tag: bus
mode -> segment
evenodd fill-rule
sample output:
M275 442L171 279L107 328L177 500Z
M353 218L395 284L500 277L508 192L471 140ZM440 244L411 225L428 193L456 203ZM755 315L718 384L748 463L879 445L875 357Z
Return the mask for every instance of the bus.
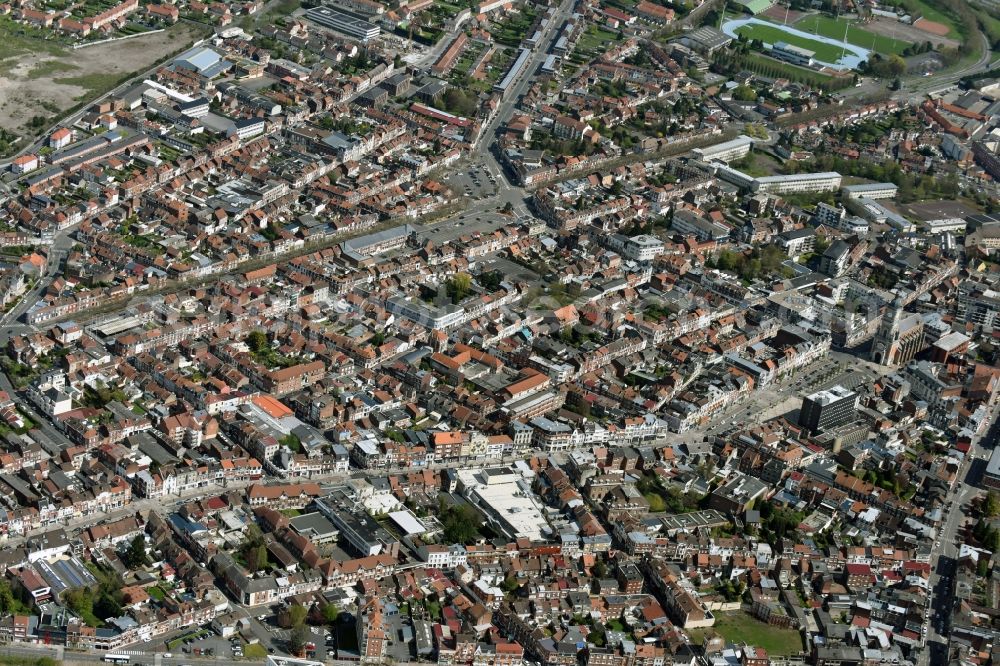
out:
M110 654L106 654L102 657L102 661L109 663L118 664L130 664L130 657L126 655Z

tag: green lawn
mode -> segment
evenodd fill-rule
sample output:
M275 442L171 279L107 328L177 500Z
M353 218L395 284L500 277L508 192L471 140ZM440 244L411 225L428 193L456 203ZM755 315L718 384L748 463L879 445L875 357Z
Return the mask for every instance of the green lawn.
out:
M797 630L777 628L763 623L742 612L737 613L716 614L716 625L707 629L692 629L687 632L695 643L701 644L705 635L713 631L722 636L728 643L745 644L763 648L772 656L796 654L802 650L802 640Z
M253 644L245 644L243 651L244 657L248 659L259 660L266 659L268 654L266 648L258 642Z
M157 601L162 601L166 595L163 589L157 586L152 586L147 589L149 596Z
M908 46L909 42L876 34L855 26L853 21L820 15L812 15L804 18L794 25L796 29L817 34L837 40L843 40L847 27L847 41L852 44L867 49L872 49L884 55L899 54Z
M762 177L774 175L778 172L778 165L769 156L758 153L751 152L745 157L731 163L730 166L754 177Z
M813 51L817 60L830 63L834 63L846 53L844 48L828 44L822 42L796 36L784 31L781 27L758 24L748 24L735 29L738 34L750 40L759 40L769 45L773 45L779 42L784 42L788 44Z
M591 25L579 39L577 44L577 48L582 50L603 52L612 43L617 40L617 33L604 28L598 27Z

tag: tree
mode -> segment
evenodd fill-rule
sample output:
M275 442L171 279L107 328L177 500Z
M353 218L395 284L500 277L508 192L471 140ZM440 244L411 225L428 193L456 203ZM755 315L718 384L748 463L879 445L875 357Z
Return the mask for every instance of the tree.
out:
M604 578L607 574L607 567L603 560L596 560L594 564L591 568L591 573L594 577L599 579Z
M9 583L5 578L0 581L0 614L6 615L14 612L18 605L12 591Z
M757 99L757 93L750 85L742 84L733 89L732 94L733 99L740 101L746 101L751 102Z
M128 568L133 569L147 565L149 562L146 552L145 538L143 534L138 534L132 540L128 548L121 558Z
M466 117L472 117L476 115L478 99L474 92L467 92L457 88L451 88L443 95L442 102L445 110L456 115Z
M471 288L471 277L468 273L460 272L454 275L446 284L447 293L453 303L456 304L462 301L468 294Z
M244 534L244 547L254 547L263 544L263 534L259 526L254 523L250 523L246 528Z
M288 644L289 652L294 655L300 655L304 652L305 646L309 638L309 629L303 623L293 627L289 635Z
M251 351L256 352L260 352L268 348L269 344L267 336L263 331L256 330L247 335L246 342Z
M327 604L323 609L323 618L326 623L331 626L335 625L338 619L340 611L335 604Z
M491 292L494 292L498 290L505 277L504 273L498 270L493 270L479 275L477 279L480 285L485 289Z
M267 568L269 561L267 547L262 544L253 548L249 552L249 556L247 559L248 568L255 572L261 571Z
M80 587L66 590L63 595L63 602L68 608L81 617L85 617L89 615L93 615L93 598L90 590L86 588Z
M248 568L254 572L259 571L267 567L268 562L266 545L264 544L263 533L256 524L252 523L246 527L244 534L244 540L239 549Z
M419 35L423 20L419 15L417 15L412 17L408 23L408 38L411 42L413 39L413 34L415 30Z
M108 594L102 594L93 605L93 612L98 618L105 619L117 617L121 615L122 607L118 600Z
M887 62L889 71L892 76L898 77L905 73L906 69L906 61L900 56L895 54L890 56Z
M1000 494L992 491L988 493L988 494L983 504L983 511L986 517L991 518L1000 515Z
M301 451L301 442L298 436L292 433L291 432L280 439L279 443L297 453Z
M304 624L306 616L308 615L308 609L304 606L300 604L295 604L290 606L288 611L290 624L293 629Z
M454 505L447 505L441 502L439 514L443 528L444 538L448 543L459 543L466 544L475 542L479 537L479 529L482 524L482 517L476 509L466 504Z

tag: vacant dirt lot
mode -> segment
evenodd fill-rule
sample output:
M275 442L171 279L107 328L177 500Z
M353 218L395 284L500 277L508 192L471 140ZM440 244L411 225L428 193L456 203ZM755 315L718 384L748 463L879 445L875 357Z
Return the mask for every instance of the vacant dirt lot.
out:
M29 135L47 126L66 111L113 88L127 76L143 72L171 54L180 50L207 33L191 24L178 24L163 32L75 50L53 47L51 42L32 47L31 42L21 37L11 37L22 47L16 55L7 50L0 62L0 127L22 135ZM29 124L35 116L43 116L47 122L33 130ZM8 36L0 32L0 42Z

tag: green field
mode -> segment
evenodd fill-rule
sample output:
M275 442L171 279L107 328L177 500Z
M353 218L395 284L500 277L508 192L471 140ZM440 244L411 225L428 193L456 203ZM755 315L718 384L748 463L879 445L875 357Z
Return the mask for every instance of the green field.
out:
M717 614L715 626L707 629L696 629L687 631L693 642L700 644L706 634L713 631L721 636L729 643L750 645L763 648L772 656L797 654L802 650L802 642L799 631L775 627L761 622L742 612L733 613Z
M844 48L793 35L787 32L777 25L773 26L758 24L749 24L737 28L736 32L750 40L759 40L766 44L773 45L779 42L784 42L788 44L813 51L817 60L830 63L835 63L846 53Z
M855 26L853 21L819 15L812 15L804 18L794 25L796 29L821 35L832 39L843 40L845 32L847 26L847 41L852 44L867 49L872 49L884 55L900 54L910 44L905 41L879 35Z

